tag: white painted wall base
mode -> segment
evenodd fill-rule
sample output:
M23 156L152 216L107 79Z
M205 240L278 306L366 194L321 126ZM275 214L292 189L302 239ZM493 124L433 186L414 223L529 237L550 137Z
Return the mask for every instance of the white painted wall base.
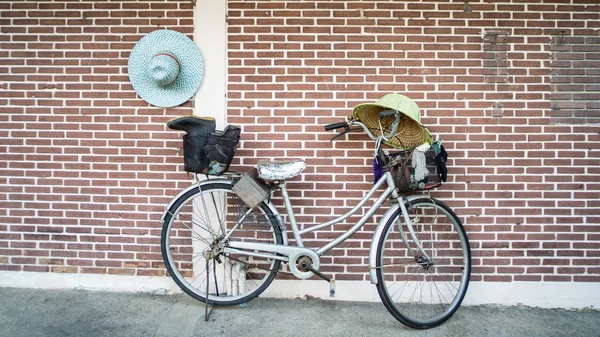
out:
M486 304L501 305L522 305L545 308L562 308L567 309L600 308L600 283L527 282L502 283L498 282L472 282L464 301L464 305L482 305ZM52 289L73 289L126 292L177 293L179 289L170 278L156 277L81 274L32 273L28 272L10 272L2 271L0 275L0 287L10 287ZM331 299L329 295L329 286L325 281L315 280L276 280L262 296L274 298L301 298L307 295L327 300ZM376 302L380 301L375 286L366 281L336 281L336 300Z
M43 289L74 289L104 291L127 292L171 293L175 293L179 292L179 288L170 278L160 277L132 276L110 275L84 274L40 273L30 272L12 272L0 271L0 287L36 288Z
M517 305L545 308L561 308L565 309L600 308L600 284L594 283L534 282L515 282L511 283L495 282L471 282L462 305L485 305L489 304L510 306ZM282 298L294 298L308 295L324 299L329 299L329 286L325 281L311 280L307 281L285 280L276 280L267 290L263 296ZM336 281L336 300L379 302L380 300L376 286L367 281Z

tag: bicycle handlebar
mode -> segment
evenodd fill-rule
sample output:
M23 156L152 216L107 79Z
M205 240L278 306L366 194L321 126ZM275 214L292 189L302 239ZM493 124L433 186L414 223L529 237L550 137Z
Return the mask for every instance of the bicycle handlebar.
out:
M395 110L382 110L379 114L379 118L394 116L394 120L391 125L392 127L389 133L376 136L371 132L367 126L360 122L355 120L351 120L347 122L342 122L329 124L324 126L325 130L328 131L340 128L346 128L343 132L337 135L334 139L348 132L351 126L360 126L370 138L377 141L381 138L387 140L393 137L396 133L398 129L400 121L400 113Z
M329 124L324 126L325 130L328 131L340 128L344 128L348 127L348 123L346 122L339 122L341 123L337 123Z
M382 110L381 112L380 110L379 117L382 118L392 116L396 114L398 112L395 110Z

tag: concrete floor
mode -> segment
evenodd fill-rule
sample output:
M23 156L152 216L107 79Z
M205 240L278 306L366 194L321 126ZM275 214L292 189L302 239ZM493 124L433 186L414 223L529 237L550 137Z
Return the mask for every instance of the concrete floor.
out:
M212 314L208 322L204 320L204 304L194 300L185 295L161 295L145 293L124 293L69 290L49 290L10 288L0 288L0 336L22 337L43 336L157 336L345 336L461 336L545 336L600 336L600 311L570 311L541 309L522 307L495 307L489 306L461 307L451 319L439 327L427 330L412 330L393 319L381 303L369 303L294 299L294 300L255 299L242 306L218 307Z

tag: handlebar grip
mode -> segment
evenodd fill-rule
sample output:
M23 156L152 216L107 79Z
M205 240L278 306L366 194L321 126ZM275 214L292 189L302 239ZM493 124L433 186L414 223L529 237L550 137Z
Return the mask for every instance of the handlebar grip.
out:
M329 124L324 126L325 130L328 131L340 128L344 128L348 126L347 122L339 122L341 123L337 123Z
M382 118L392 116L393 116L398 112L395 110L382 110L381 112L380 110L379 117Z

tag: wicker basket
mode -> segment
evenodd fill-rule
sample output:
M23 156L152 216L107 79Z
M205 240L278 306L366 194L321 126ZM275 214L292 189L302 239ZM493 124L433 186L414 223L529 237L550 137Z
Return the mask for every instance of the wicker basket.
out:
M429 190L441 186L442 182L439 173L438 167L435 158L435 151L431 148L425 152L426 164L427 171L429 171L425 178L419 181L415 181L414 174L415 170L412 165L412 150L396 152L388 155L388 166L394 178L396 186L400 193L405 193L423 190Z

